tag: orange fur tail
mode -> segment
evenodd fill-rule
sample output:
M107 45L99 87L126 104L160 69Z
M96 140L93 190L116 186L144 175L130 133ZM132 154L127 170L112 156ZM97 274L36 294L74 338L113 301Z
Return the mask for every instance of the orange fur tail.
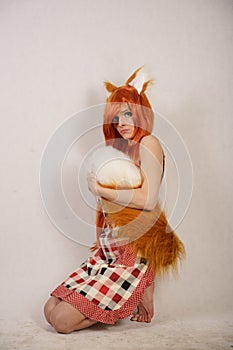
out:
M136 253L145 258L149 263L151 267L156 274L162 275L171 269L176 273L178 270L178 262L185 257L185 247L173 230L167 234L166 230L168 223L165 213L160 208L159 204L151 211L145 211L121 206L103 199L102 202L108 217L119 229L119 237L128 238L130 243L129 243ZM97 228L103 226L104 219L101 211L97 211L97 221L96 219Z

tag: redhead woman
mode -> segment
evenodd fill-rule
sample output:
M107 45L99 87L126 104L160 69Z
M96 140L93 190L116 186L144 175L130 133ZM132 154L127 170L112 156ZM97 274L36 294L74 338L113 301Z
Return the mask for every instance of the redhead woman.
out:
M165 158L163 150L158 138L152 135L154 116L151 106L145 92L150 81L143 82L138 78L139 68L126 82L123 86L117 87L108 82L104 83L109 93L104 114L103 129L106 144L128 156L133 165L140 171L141 183L130 187L115 185L104 184L97 180L96 173L90 172L87 179L89 190L99 199L96 218L97 240L91 250L94 254L90 257L61 284L52 293L45 306L45 318L57 332L68 333L89 327L99 322L107 324L115 324L118 320L130 317L132 321L150 323L154 315L154 306L153 299L155 274L161 274L171 268L176 269L178 261L184 257L185 252L183 244L172 230L167 230L168 224L165 213L160 209L159 198L159 191L164 172ZM122 176L125 171L122 167Z

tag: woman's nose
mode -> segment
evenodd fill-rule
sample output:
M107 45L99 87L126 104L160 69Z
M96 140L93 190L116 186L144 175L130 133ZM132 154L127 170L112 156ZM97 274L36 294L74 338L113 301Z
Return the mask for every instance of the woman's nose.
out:
M125 120L124 116L119 116L118 125L121 126L125 124Z

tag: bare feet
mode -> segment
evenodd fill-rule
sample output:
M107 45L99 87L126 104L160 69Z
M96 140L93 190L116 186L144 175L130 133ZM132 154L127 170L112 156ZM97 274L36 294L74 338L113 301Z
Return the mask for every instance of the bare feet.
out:
M154 283L153 283L148 287L146 288L142 298L139 304L138 305L137 312L131 319L131 321L144 322L150 323L154 315L154 304L153 300L154 296Z

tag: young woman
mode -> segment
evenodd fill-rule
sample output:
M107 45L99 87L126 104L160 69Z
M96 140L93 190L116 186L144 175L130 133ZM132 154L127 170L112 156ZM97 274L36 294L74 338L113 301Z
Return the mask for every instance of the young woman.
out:
M136 87L139 68L127 81L124 86L117 87L107 81L105 85L110 94L105 108L103 130L107 146L112 146L128 155L141 172L142 182L138 188L124 189L108 188L97 183L95 173L88 174L88 186L90 191L101 200L97 209L97 241L90 250L97 250L95 254L87 260L59 286L53 291L45 306L45 317L57 332L68 333L92 326L98 322L113 324L118 320L133 315L130 320L140 322L150 322L154 314L153 298L155 273L161 273L171 267L176 268L178 260L184 256L184 246L172 230L166 233L168 225L165 214L160 208L158 200L160 186L164 171L164 153L159 141L152 133L154 117L152 109L145 92L150 81L141 83ZM119 244L114 238L113 230L118 226L122 241L127 237L127 242Z

